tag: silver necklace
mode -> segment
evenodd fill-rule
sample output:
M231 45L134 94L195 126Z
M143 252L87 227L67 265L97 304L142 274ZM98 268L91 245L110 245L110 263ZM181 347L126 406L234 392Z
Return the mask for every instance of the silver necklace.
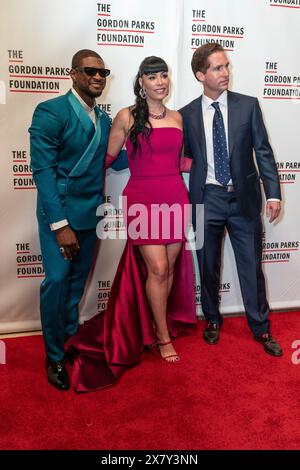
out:
M153 119L159 120L165 118L167 110L165 106L164 105L164 109L163 109L162 113L158 114L154 114L149 111L149 117L151 117Z

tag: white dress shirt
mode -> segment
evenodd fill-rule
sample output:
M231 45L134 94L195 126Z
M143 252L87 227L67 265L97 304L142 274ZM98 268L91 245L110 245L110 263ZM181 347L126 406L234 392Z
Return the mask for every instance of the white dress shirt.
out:
M204 94L202 96L202 110L206 142L207 161L208 165L207 173L206 184L211 184L220 185L220 183L216 180L215 175L214 161L213 138L213 119L215 111L214 107L211 104L218 101L220 110L222 114L224 123L228 153L229 155L228 132L228 95L226 89L215 101L210 98ZM275 198L271 198L266 201L281 201ZM227 185L232 185L232 180L231 178Z
M218 102L220 110L222 114L224 123L227 146L227 150L229 154L228 139L228 116L227 95L227 91L224 91L215 101L204 94L202 96L202 110L204 126L206 141L206 147L208 168L207 173L206 184L211 184L219 185L221 184L216 180L215 175L214 154L213 143L213 121L215 110L211 103ZM228 185L232 185L232 180L228 181Z

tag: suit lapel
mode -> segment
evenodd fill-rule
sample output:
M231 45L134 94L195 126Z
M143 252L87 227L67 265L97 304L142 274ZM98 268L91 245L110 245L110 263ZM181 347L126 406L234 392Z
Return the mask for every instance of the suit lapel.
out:
M90 139L93 135L95 131L94 125L92 121L87 114L76 97L72 92L72 91L67 92L67 97L72 108L80 122L88 138Z
M78 177L83 175L86 171L93 160L95 156L98 151L101 138L101 119L100 114L97 114L97 122L96 131L87 148L75 166L70 173L68 177Z
M206 140L204 127L202 107L202 95L198 100L196 100L194 104L194 108L191 115L191 125L193 129L193 134L192 134L195 138L195 143L199 146L200 150L200 154L206 166L207 161Z
M229 153L229 157L232 153L232 151L234 146L237 129L240 123L240 113L239 100L237 96L233 93L229 91L228 92L228 139Z

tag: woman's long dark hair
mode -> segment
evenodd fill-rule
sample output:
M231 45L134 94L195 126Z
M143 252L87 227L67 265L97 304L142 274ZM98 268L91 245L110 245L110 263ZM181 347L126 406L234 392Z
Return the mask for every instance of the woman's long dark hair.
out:
M138 148L140 148L140 143L138 139L139 134L141 133L148 143L152 131L152 127L149 118L149 111L146 99L141 98L140 93L141 88L139 80L143 75L148 75L159 72L168 72L168 66L164 60L155 56L151 56L145 58L140 65L139 70L134 83L134 93L136 97L135 105L131 111L134 121L133 125L130 129L130 140L133 146L133 153L135 154Z

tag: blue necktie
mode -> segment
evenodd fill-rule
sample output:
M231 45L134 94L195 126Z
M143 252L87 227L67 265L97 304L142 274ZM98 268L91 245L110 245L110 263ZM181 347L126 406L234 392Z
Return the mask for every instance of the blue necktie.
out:
M223 118L218 102L214 102L211 104L215 110L213 121L213 145L214 155L215 177L218 182L222 185L228 185L231 178L230 169L230 165L226 139L225 129L224 125Z

